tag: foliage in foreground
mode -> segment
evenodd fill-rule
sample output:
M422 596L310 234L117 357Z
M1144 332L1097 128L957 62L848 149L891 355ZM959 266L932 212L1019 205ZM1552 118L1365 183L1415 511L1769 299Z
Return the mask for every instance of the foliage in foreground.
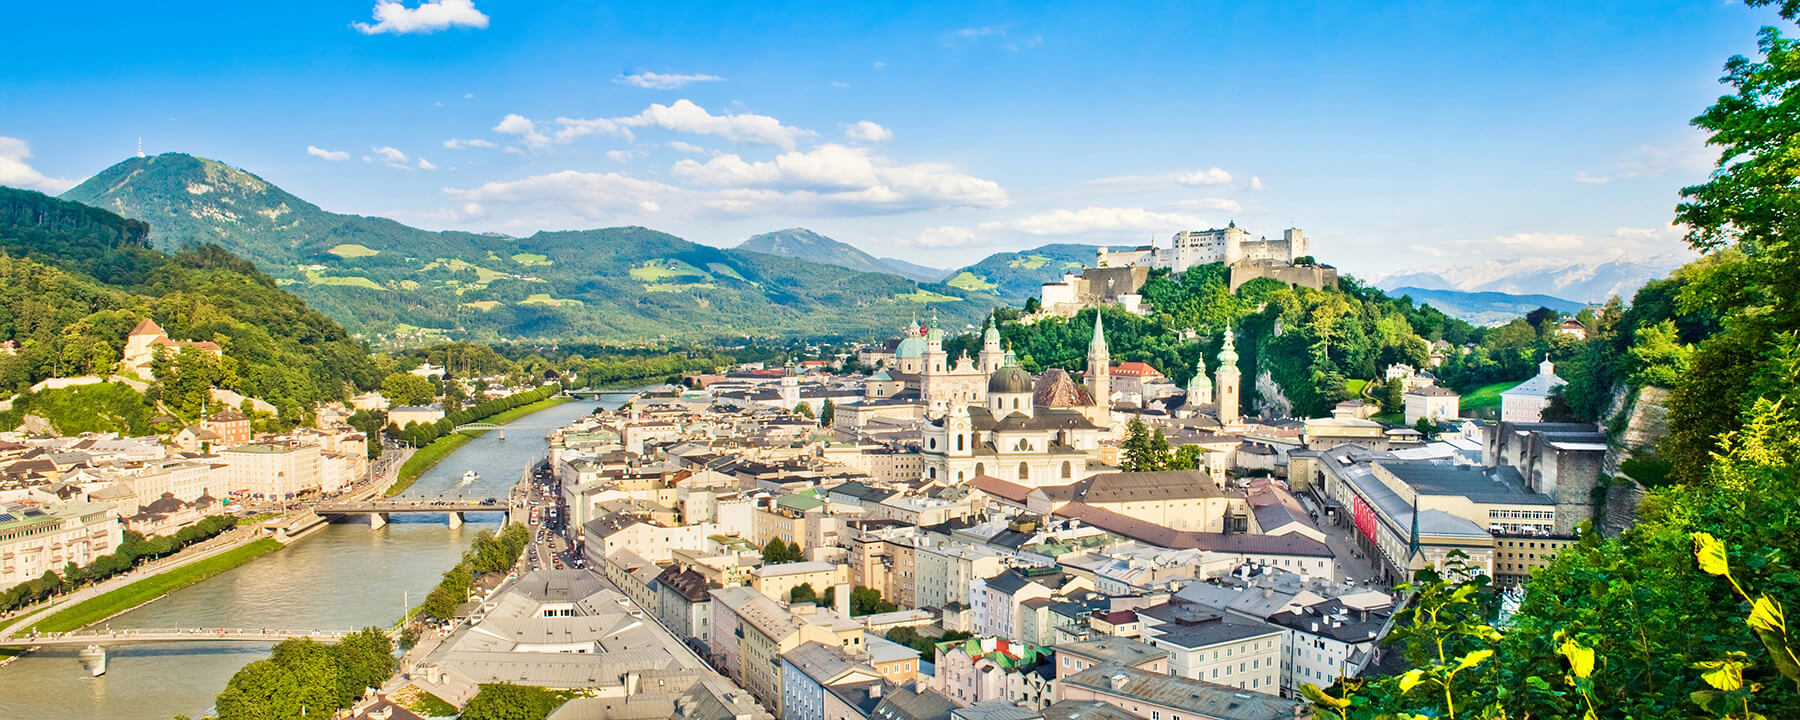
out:
M542 720L563 703L582 695L577 691L556 691L538 687L516 685L505 683L480 684L478 692L465 707L461 716L462 720Z
M349 707L370 688L379 687L394 671L397 665L391 640L379 628L369 627L351 634L337 644L323 644L308 638L290 639L275 645L270 658L250 663L233 675L215 701L218 720L268 720L310 717L326 717L339 710Z

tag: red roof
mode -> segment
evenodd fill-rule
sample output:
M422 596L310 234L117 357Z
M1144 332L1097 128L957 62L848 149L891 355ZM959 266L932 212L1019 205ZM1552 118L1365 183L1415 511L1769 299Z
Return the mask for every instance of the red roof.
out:
M1122 363L1110 369L1110 375L1124 377L1135 377L1146 378L1163 377L1162 373L1145 363L1136 361Z
M978 475L966 484L970 487L988 494L1021 504L1025 503L1031 488L985 475Z

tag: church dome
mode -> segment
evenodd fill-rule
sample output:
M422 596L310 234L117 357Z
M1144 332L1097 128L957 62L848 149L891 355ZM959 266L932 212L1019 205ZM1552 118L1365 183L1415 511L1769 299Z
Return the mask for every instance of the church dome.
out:
M900 342L896 349L896 357L902 359L921 358L925 349L925 340L915 335L909 335Z
M995 372L991 377L988 386L988 392L995 394L1018 394L1029 393L1033 391L1033 381L1029 374L1017 365L1009 364Z

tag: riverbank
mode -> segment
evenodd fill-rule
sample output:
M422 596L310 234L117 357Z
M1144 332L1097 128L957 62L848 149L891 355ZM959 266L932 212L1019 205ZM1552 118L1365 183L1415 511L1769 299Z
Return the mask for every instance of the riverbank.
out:
M401 467L395 481L385 492L385 496L392 497L401 494L429 469L464 445L489 431L465 431L443 437L414 452ZM499 413L482 421L497 425L503 425L528 415L573 401L565 397L553 397Z
M105 620L154 600L174 591L194 584L280 548L283 544L271 538L263 538L211 557L161 573L73 605L33 624L34 629L40 633L68 632Z

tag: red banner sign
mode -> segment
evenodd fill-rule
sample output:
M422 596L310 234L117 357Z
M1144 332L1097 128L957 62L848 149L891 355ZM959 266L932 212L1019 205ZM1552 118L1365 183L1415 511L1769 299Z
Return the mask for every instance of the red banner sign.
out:
M1361 533L1366 538L1373 544L1378 544L1377 521L1374 511L1359 497L1354 497L1353 502L1353 517L1355 526Z

